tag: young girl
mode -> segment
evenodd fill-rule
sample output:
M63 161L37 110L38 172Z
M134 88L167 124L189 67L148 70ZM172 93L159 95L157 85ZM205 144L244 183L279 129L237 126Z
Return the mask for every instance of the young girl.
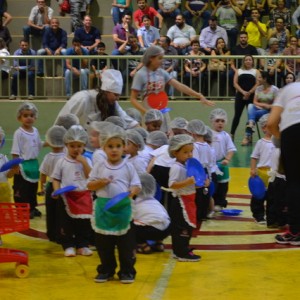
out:
M169 179L169 188L173 190L171 205L169 212L171 219L171 227L172 245L174 256L178 261L195 262L200 260L200 256L193 253L191 249L189 249L189 243L192 235L192 231L196 226L197 222L196 218L195 189L195 177L187 177L185 164L188 159L192 157L193 153L193 143L194 141L192 137L186 134L180 134L170 138L169 151L170 156L176 158L176 162L171 165Z
M125 153L129 155L128 161L133 164L138 174L143 173L145 173L148 165L147 160L145 160L143 156L138 152L144 150L144 142L143 138L136 130L132 129L126 131L126 140Z
M51 153L46 154L41 164L40 169L40 187L42 190L42 194L45 195L46 219L46 232L49 240L54 242L58 242L60 233L58 221L58 213L57 200L52 198L53 188L51 176L57 161L61 158L65 156L64 150L64 146L63 137L67 130L62 126L53 125L55 126L49 128L46 134L46 142L52 149ZM48 184L47 182L47 178L49 178Z
M123 155L125 144L125 131L116 125L113 130L105 128L101 133L100 140L100 144L107 156L107 161L95 165L90 175L87 186L91 190L96 192L97 198L94 203L94 215L92 220L92 224L96 234L96 246L101 263L97 268L98 274L94 280L98 283L106 282L114 276L117 265L115 254L116 245L119 253L120 269L118 273L119 278L122 283L130 283L134 282L136 272L134 265L136 260L135 255L135 235L131 223L132 218L131 201L129 197L133 197L139 193L141 185L139 177L132 164L123 159ZM105 207L109 199L121 193L130 191L130 195L121 200L118 204L106 210Z
M217 185L215 188L215 192L213 196L215 201L215 210L218 211L227 206L227 202L226 197L228 189L228 185L230 178L229 173L229 169L228 165L236 149L229 134L223 130L227 121L227 114L225 110L218 108L211 111L210 116L210 121L212 125L213 135L212 147L215 149L216 157L220 170L224 175L217 175Z
M57 161L53 172L51 176L53 180L53 190L55 191L61 188L72 185L76 185L76 190L62 194L63 201L58 200L59 214L61 233L60 242L64 250L64 254L67 258L78 255L88 256L92 255L92 251L88 248L90 231L90 220L92 213L92 197L90 192L86 188L87 178L91 169L86 159L82 154L85 146L88 140L88 136L84 129L79 125L74 125L65 133L63 140L67 150L67 155Z
M158 130L161 130L161 128L163 121L163 115L159 110L155 109L150 109L145 113L144 117L146 129L149 133L150 132ZM162 131L167 133L167 130L162 130Z
M30 203L30 218L32 219L36 216L41 216L41 212L36 209L37 203L37 194L39 178L39 168L38 157L42 144L38 130L33 126L38 114L38 111L35 105L29 102L23 102L19 107L17 111L17 118L21 125L14 133L11 153L14 158L21 158L25 160L19 166L14 168L16 173L14 176L13 191L14 189L14 201L17 203Z

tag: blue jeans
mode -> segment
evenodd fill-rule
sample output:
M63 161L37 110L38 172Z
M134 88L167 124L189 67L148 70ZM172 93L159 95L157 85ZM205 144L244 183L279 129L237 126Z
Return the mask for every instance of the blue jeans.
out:
M203 19L201 30L206 27L208 27L208 22L211 15L209 11L204 11L200 17L201 18ZM188 25L193 26L192 21L194 16L188 11L184 11L183 14L186 20L186 22ZM199 16L195 16L195 18L199 18Z
M71 82L74 77L76 78L76 75L75 75L68 69L66 69L65 72L65 84L66 94L68 97L71 96ZM88 89L88 83L89 69L80 69L80 88L81 90L85 90ZM73 78L71 77L72 75L73 74Z
M44 72L44 62L41 58L41 60L38 60L38 66L37 75L43 74ZM37 51L37 55L47 55L47 53L45 49L40 49ZM65 55L66 51L66 49L62 49L61 51L61 55ZM54 56L54 52L56 51L51 50L51 51Z
M35 76L35 72L29 70L27 73L27 70L19 70L13 74L13 76L11 88L11 94L16 95L18 95L18 80L26 78L28 75L28 91L29 95L33 95L35 94L34 90Z
M259 120L262 116L270 112L270 110L266 109L262 109L258 108L253 104L252 103L248 105L248 121L252 121L254 123Z
M27 41L29 41L29 36L32 35L37 36L35 35L43 36L43 35L45 31L45 29L49 26L44 27L42 30L38 29L35 28L27 25L23 27L23 31L24 39Z

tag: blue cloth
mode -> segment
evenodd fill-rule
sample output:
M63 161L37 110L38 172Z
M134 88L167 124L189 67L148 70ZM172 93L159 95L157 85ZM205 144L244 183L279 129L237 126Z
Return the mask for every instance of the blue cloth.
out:
M87 33L84 28L84 27L79 28L75 30L74 36L80 39L82 45L85 46L90 46L94 44L96 39L101 39L100 31L95 27L92 26L90 30L91 31Z
M72 59L72 67L74 67L78 69L80 69L81 68L80 63L80 59ZM65 55L72 55L77 56L77 54L74 49L73 47L67 49ZM86 49L82 47L81 46L82 55L88 55L89 53L90 52ZM66 69L66 66L65 67Z
M45 31L43 37L43 48L48 48L54 51L59 48L61 47L63 48L67 48L67 32L61 28L58 28L57 32L53 31L52 28L48 27Z

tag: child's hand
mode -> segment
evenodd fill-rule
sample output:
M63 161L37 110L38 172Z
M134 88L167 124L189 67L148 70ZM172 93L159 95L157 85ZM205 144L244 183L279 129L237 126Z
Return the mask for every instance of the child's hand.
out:
M79 154L76 158L76 162L77 161L81 163L86 163L87 162L85 157L83 155Z
M204 186L205 187L209 187L210 183L210 181L208 177L205 181Z
M251 169L250 171L250 175L251 177L255 177L256 175L256 169Z
M192 177L188 177L186 180L187 184L190 185L197 183L196 182L194 176L190 176Z
M131 187L129 190L130 194L129 196L130 198L134 198L136 195L140 193L141 189L140 187L134 186L135 187Z

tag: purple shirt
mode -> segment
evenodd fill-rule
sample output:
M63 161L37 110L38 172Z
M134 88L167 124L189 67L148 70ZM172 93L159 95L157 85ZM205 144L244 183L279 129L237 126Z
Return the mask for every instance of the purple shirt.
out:
M126 32L122 24L117 24L113 29L113 35L116 34L118 35L118 38L125 41L127 39L126 36ZM129 26L129 34L135 34L135 29L133 27ZM118 49L122 44L123 43L115 43L115 49Z

